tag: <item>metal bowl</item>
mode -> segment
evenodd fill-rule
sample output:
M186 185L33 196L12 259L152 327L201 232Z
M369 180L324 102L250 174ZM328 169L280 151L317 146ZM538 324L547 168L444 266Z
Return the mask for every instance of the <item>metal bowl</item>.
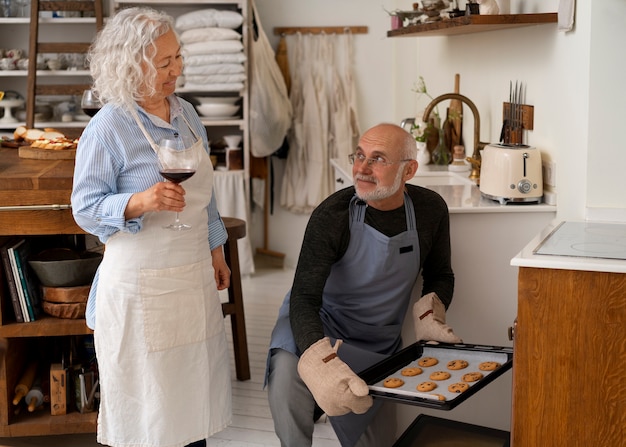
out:
M79 254L71 250L63 249L54 249L52 250L47 250L32 258L29 263L42 285L48 287L71 287L89 285L92 281L98 267L103 258L103 254L92 252L86 252Z

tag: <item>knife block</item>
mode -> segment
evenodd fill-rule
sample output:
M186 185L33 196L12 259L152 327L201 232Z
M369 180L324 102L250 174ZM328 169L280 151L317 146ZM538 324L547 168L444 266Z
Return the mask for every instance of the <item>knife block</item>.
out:
M521 121L523 130L533 130L534 126L534 106L530 105L522 104L518 106L520 106L521 112ZM511 102L503 102L503 121L509 116L509 112L511 108Z

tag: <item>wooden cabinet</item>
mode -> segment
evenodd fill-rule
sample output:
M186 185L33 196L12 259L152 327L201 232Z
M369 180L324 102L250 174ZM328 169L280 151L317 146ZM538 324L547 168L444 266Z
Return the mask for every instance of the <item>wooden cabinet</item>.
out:
M31 236L38 235L83 234L82 230L75 224L69 207L74 164L73 160L41 160L19 159L16 149L0 149L0 238L15 235ZM67 320L44 316L31 323L16 323L12 314L10 297L6 296L4 284L0 284L0 352L2 359L0 363L0 433L1 437L96 432L96 412L82 414L71 410L67 415L51 416L49 411L26 412L16 415L12 404L13 392L27 361L27 356L34 346L40 346L59 337L91 334L83 319Z
M586 446L610 447L623 445L626 438L626 382L623 377L626 363L626 273L614 273L521 267L519 273L518 314L514 340L512 444L516 447L549 446L553 447Z

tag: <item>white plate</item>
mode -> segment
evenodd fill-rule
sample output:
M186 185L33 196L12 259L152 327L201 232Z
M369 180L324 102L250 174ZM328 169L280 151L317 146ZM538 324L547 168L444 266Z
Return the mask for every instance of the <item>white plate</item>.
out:
M238 117L232 116L211 117L209 117L201 116L201 119L207 121L215 121L228 120L239 119Z

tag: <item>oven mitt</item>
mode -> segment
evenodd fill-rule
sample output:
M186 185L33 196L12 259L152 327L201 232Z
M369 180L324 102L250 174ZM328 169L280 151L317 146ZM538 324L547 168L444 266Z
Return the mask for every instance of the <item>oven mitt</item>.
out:
M436 341L448 343L462 343L462 340L454 334L452 328L445 324L445 307L436 294L432 292L420 298L414 305L413 310L414 327L417 340L430 341Z
M329 337L325 337L312 345L302 354L298 363L298 372L322 410L329 416L340 416L352 412L358 414L363 414L372 406L373 402L367 384L352 371L349 366L338 357L337 352L342 341L337 339L334 347L331 346Z

